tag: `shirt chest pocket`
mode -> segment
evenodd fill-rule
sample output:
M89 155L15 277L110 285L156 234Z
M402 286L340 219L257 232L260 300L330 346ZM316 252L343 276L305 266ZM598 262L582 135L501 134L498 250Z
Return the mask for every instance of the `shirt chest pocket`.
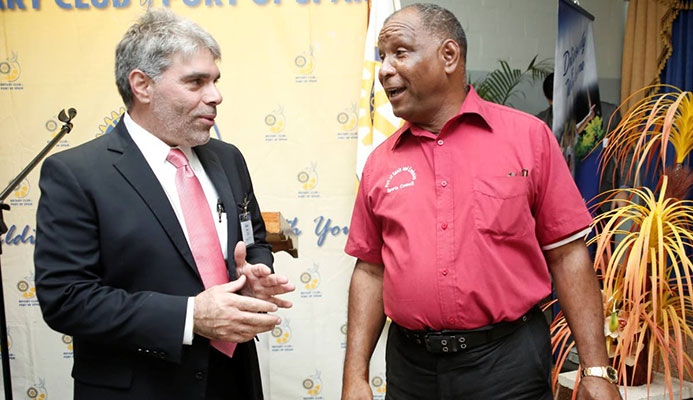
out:
M474 178L473 187L474 205L473 210L475 226L480 232L500 236L523 236L534 227L528 202L529 178L520 176L478 176Z

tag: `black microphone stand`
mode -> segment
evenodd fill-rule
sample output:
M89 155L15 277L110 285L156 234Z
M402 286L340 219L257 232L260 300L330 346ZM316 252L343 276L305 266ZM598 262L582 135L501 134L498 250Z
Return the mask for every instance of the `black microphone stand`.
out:
M3 217L4 210L10 210L9 205L3 202L7 197L62 138L63 136L71 131L73 126L71 120L76 116L76 110L73 108L69 108L66 114L65 110L60 111L58 118L64 124L59 132L11 182L0 194L0 257L2 253L2 237L8 230ZM4 301L4 291L2 285L1 273L0 274L0 350L2 354L2 365L5 399L12 400L11 376L9 358L8 339L5 308ZM0 262L0 273L2 267Z

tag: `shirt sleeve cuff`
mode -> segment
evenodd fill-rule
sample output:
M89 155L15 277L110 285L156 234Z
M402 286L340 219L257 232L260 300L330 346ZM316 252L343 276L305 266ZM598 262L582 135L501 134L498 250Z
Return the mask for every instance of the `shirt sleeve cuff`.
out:
M194 335L193 331L194 303L194 297L189 297L188 299L184 329L183 344L186 345L192 345Z
M552 243L542 247L542 250L545 251L554 249L571 242L580 238L586 237L591 231L592 227L588 227L583 230L576 233L566 238L554 243Z

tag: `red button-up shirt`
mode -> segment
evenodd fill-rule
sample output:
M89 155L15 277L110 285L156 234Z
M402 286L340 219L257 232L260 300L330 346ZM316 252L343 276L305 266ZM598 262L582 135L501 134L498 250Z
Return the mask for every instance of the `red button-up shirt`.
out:
M437 136L407 123L374 151L365 165L353 213L345 252L364 261L385 265L383 292L385 313L396 323L410 329L471 329L505 320L515 320L550 293L552 281L541 249L587 228L592 220L576 187L554 136L545 124L533 116L482 100L471 86L458 114L447 122Z

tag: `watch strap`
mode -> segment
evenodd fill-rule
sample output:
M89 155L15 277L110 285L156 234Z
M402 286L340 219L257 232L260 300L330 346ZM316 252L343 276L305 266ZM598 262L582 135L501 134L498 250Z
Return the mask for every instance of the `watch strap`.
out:
M582 370L581 376L584 377L590 376L602 378L614 384L618 383L618 379L617 372L613 367L609 366L595 366L593 367L584 367Z

